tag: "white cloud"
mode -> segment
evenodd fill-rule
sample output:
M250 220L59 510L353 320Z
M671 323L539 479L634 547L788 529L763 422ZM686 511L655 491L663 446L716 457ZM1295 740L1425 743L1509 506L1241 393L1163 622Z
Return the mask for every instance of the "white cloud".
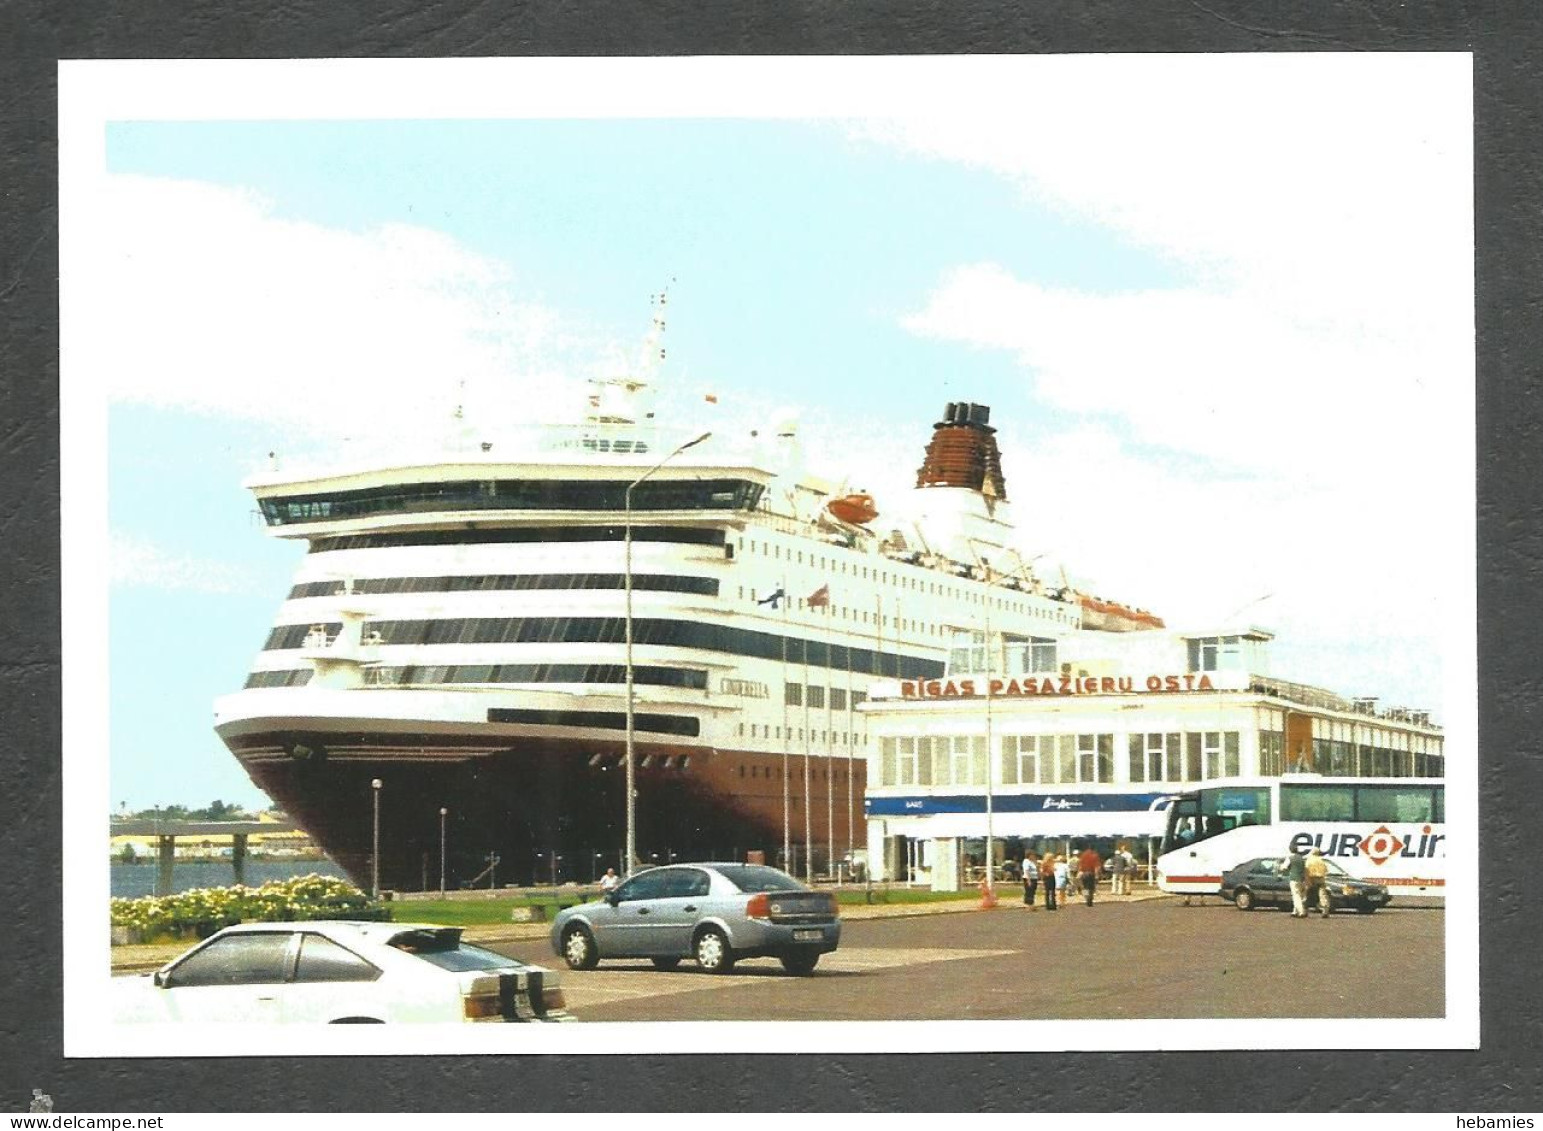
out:
M93 330L113 368L107 376L114 399L280 423L297 435L324 438L409 435L446 426L464 380L465 396L485 419L524 420L581 395L571 376L595 360L575 345L580 338L552 309L516 299L509 269L442 234L398 223L354 232L276 216L269 203L249 192L200 183L131 176L108 177L104 272L94 283L103 317Z
M1012 351L1033 375L1038 393L1057 408L1122 417L1137 438L1262 469L1285 466L1310 474L1329 461L1350 461L1350 477L1377 478L1392 455L1441 443L1449 405L1472 400L1472 177L1470 64L1466 56L1216 56L1130 57L1052 61L1016 72L1001 88L976 92L993 110L857 124L852 132L919 155L990 170L1018 186L1028 199L1101 226L1168 259L1184 282L1163 292L1081 293L987 263L959 264L905 324L920 335Z
M919 335L1011 351L1024 366L1043 402L1070 413L1122 421L1141 443L1199 454L1224 466L1324 482L1358 481L1375 493L1400 476L1427 474L1435 466L1419 455L1443 440L1445 400L1471 380L1471 364L1452 370L1416 344L1341 337L1320 326L1294 325L1290 311L1257 302L1251 294L1193 289L1107 294L1060 290L1017 279L995 264L975 264L953 270L905 325Z
M252 591L257 585L257 576L252 571L226 563L169 552L145 537L115 531L110 537L108 551L109 575L112 586L120 588L145 588L213 594L226 594Z
M1470 63L1464 56L1126 58L1040 66L982 101L1005 112L860 124L852 132L931 159L968 164L1008 179L1030 200L1166 259L1177 282L1163 289L1076 290L1037 268L965 261L945 272L902 324L918 336L1013 355L1031 392L1065 431L1036 448L1005 431L1001 442L1015 516L1029 546L1065 560L1075 581L1195 627L1237 613L1281 634L1276 654L1296 670L1278 674L1432 704L1445 634L1469 597L1455 596L1447 579L1471 576L1473 344Z

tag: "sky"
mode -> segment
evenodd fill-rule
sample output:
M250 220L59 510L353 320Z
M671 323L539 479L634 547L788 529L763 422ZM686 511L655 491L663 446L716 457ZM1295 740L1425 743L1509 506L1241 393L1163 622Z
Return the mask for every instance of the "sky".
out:
M577 411L585 378L612 373L638 350L658 290L670 287L661 413L726 438L794 410L811 469L892 500L910 485L932 426L950 400L990 404L1022 551L1091 592L1153 610L1177 627L1249 622L1275 632L1274 674L1451 718L1473 691L1462 642L1473 633L1473 352L1471 74L1466 56L1384 54L899 60L589 61L461 65L450 80L357 94L359 66L317 64L270 88L217 69L192 72L106 122L64 262L84 263L63 303L66 452L72 389L102 412L108 705L112 808L264 802L212 731L212 701L241 687L304 548L266 535L241 482L267 460L387 448L449 430L457 403L487 433Z

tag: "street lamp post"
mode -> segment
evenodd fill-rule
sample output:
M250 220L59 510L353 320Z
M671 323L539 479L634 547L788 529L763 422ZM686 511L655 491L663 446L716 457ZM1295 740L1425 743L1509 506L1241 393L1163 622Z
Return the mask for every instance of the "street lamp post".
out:
M627 485L624 496L625 688L625 779L626 801L626 870L629 875L637 858L636 841L635 695L633 653L634 639L632 549L632 491L676 456L709 438L712 433L704 432L676 448L656 464Z
M439 809L440 823L440 893L443 898L446 891L446 821L448 810L445 806Z
M383 783L381 779L377 778L371 780L373 796L372 867L372 899L378 899L380 891L379 882L379 842L380 820L380 792Z

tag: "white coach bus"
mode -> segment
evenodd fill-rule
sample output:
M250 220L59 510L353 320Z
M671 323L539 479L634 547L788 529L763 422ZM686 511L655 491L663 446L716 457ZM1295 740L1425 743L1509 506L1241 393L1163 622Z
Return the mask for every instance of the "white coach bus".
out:
M1386 885L1395 897L1433 897L1445 895L1446 846L1443 781L1434 778L1332 778L1313 775L1289 775L1280 778L1234 779L1175 795L1156 867L1160 890L1187 895L1217 894L1224 872L1251 859L1318 849L1354 877Z

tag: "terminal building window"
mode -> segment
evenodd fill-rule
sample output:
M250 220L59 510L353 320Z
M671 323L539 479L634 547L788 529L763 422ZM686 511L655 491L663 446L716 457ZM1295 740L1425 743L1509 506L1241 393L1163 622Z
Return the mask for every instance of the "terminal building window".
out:
M1258 732L1259 752L1259 773L1264 776L1279 776L1285 772L1285 737L1282 731L1262 730Z
M1188 638L1188 664L1190 672L1240 671L1264 675L1265 669L1261 640L1241 636L1240 635Z
M1176 733L1149 733L1128 735L1128 768L1129 780L1133 783L1170 781L1165 765L1172 765L1176 770L1180 762L1180 735Z
M985 632L955 629L952 634L949 662L950 674L987 673L1014 675L1059 672L1056 640L1008 633L992 633L989 648Z

